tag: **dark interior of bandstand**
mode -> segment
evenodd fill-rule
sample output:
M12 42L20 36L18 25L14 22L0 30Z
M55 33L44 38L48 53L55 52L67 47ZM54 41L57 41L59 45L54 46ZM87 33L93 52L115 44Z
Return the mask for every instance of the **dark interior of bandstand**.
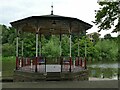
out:
M83 21L76 18L60 16L59 15L55 15L52 13L49 15L37 16L33 16L29 17L19 20L12 22L11 23L12 27L14 27L15 28L17 32L16 43L16 71L32 72L45 73L49 72L49 70L47 70L50 66L50 65L55 67L55 65L58 65L57 68L59 67L58 71L54 71L54 70L51 72L79 72L79 71L87 69L86 61L87 57L86 56L86 52L82 52L85 53L85 56L81 58L79 54L79 44L78 47L78 56L73 58L71 54L71 36L74 34L78 36L78 43L79 41L79 37L80 33L84 33L82 34L86 35L86 30L90 29L93 26ZM60 54L59 58L58 56L56 62L49 62L49 60L50 58L46 56L42 56L42 52L39 52L38 54L38 47L40 51L42 47L39 47L41 43L42 45L41 39L41 35L59 35ZM34 33L36 37L36 56L34 56L31 58L24 57L23 52L23 45L24 37L22 40L22 54L20 57L18 53L19 38L18 40L20 34L24 34L24 32L30 33ZM62 56L61 43L62 39L62 35L65 35L69 35L70 44L69 42L69 56L67 56L67 58Z

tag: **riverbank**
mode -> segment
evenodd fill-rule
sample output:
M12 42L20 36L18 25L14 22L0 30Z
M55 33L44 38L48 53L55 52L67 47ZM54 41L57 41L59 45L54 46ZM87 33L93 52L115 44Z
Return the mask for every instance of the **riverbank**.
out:
M112 79L108 78L99 78L93 77L89 77L89 81L99 81L112 80L119 80L116 78L110 78Z

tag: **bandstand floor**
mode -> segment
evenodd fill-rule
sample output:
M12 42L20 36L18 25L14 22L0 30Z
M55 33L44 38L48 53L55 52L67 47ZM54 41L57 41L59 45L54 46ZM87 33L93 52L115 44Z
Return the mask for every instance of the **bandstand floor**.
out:
M19 68L19 70L17 71L30 72L35 72L35 65L31 65L33 66L26 66ZM50 69L50 66L54 66L55 64L52 65L52 64L48 65L44 66L46 65L37 65L37 67L38 73L42 73L46 72L45 67L47 69L48 66ZM79 66L73 66L72 64L71 68L71 72L74 72L72 73L81 71L85 70L83 67ZM69 72L70 66L71 65L63 65L62 68L62 72ZM55 71L57 72L58 71L59 73L59 69L61 70L60 64L58 68L57 67L58 70ZM54 72L54 71L53 70L53 72Z
M37 65L37 72L35 72L35 65L29 66L25 66L18 69L20 70L15 70L13 80L13 81L17 82L15 81L22 82L20 81L25 82L29 82L33 81L31 82L42 81L40 80L44 81L48 81L50 80L54 81L58 80L56 81L60 80L58 81L71 80L69 81L73 80L82 81L80 80L84 81L82 80L88 80L89 76L88 74L88 70L83 68L84 67L77 66L73 66L72 64L71 68L71 72L69 71L70 67L70 65L63 65L62 68L62 72L61 69L61 65L53 65L55 64L51 65L51 64L49 65Z

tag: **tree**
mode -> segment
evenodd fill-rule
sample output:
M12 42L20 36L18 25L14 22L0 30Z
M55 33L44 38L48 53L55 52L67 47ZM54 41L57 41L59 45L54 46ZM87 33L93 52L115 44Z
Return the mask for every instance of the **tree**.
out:
M104 39L111 39L112 38L111 34L106 34L105 36L104 34Z
M2 56L15 56L15 45L7 43L6 43L2 45Z
M94 46L99 40L99 36L100 34L96 32L95 32L92 37L93 37L94 42Z
M115 29L114 28L113 32L117 32L120 31L120 13L119 2L98 2L98 3L101 7L97 12L96 10L96 14L95 18L96 18L94 23L97 25L99 26L97 27L101 30L98 31L105 30L111 29L112 26L115 26ZM117 24L115 25L115 21L117 21Z
M4 25L1 25L2 30L1 28L2 33L1 37L2 41L2 55L5 56L11 56L15 55L15 36L16 38L15 33L15 29L11 28L13 27L8 27Z
M24 46L23 44L24 50L24 56L29 57L34 57L35 56L35 52L36 48L34 47L36 47L35 38L35 34L33 33L25 33L25 31L23 36L24 36L23 42L24 40ZM21 50L22 45L21 47L22 42L20 41L23 39L19 38L19 53L21 57L21 52L22 48Z
M119 9L120 2L108 2L108 0L104 0L104 2L98 2L98 3L101 7L97 12L96 10L96 14L95 18L96 18L94 23L99 26L97 27L101 30L98 31L104 30L108 30L112 28L112 27L116 27L113 30L113 32L119 32L120 30L120 7ZM116 60L116 57L119 57L116 55L120 55L118 53L119 49L118 51L118 46L119 42L115 42L117 41L116 38L112 38L111 40L111 36L112 35L108 34L104 36L106 40L99 41L95 46L98 52L99 58L100 59L101 57L101 60Z
M2 25L2 44L8 43L9 32L8 28L4 25Z
M103 40L98 42L95 46L95 47L97 51L96 55L97 55L96 59L102 61L117 61L118 51L118 46L117 42L113 41L115 40L108 40L110 39L104 40L106 39Z
M61 45L62 49L62 56L69 56L69 42L70 44L69 40L69 36L67 35L62 35L62 47Z
M118 59L117 57L118 61L120 60L120 48L119 46L118 48L118 57L117 55ZM118 47L119 45L120 47L120 35L118 35L117 40ZM119 62L119 63L120 63L120 62Z
M93 42L89 41L91 40L86 36L82 36L79 41L79 49L80 57L85 57L85 42L86 44L86 50L87 54L86 52L87 56L87 61L88 59L89 58L95 58L96 56L95 55L96 51L94 45L93 46ZM73 52L72 50L72 56L77 56L78 54L78 39L76 39L75 43L74 43L72 48Z
M43 52L44 57L45 56L52 57L59 57L60 53L58 52L60 52L59 43L59 38L58 40L57 36L53 36L55 35L51 36L50 40L44 45L42 50Z

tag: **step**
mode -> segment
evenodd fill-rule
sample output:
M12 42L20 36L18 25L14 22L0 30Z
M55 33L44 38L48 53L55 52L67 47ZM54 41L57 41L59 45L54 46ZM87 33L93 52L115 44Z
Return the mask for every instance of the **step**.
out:
M51 81L54 80L52 81L57 80L61 80L61 77L60 72L48 72L46 78L47 81Z
M60 76L60 72L49 72L48 71L47 76Z

